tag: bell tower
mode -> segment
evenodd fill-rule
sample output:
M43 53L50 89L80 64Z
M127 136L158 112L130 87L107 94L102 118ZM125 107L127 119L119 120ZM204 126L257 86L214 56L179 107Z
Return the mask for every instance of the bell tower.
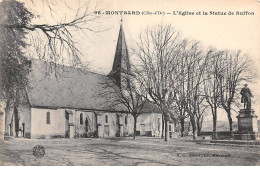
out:
M126 42L123 28L122 23L122 18L119 32L117 44L115 53L113 65L112 70L108 75L110 77L114 79L117 86L118 86L121 90L123 86L121 85L127 85L130 79L129 80L129 76L131 71L131 66L130 64L128 51Z

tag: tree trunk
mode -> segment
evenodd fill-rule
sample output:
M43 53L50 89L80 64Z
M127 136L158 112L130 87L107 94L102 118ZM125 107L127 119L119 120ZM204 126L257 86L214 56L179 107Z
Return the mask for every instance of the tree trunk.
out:
M216 116L213 116L213 132L212 139L216 139L217 137L216 128L217 120Z
M197 119L197 135L200 136L201 128L199 119Z
M181 120L180 124L181 122L181 137L184 137L185 124L185 120L182 116Z
M164 138L164 128L165 124L164 126L165 122L165 119L163 114L162 116L162 131L161 138Z
M230 110L227 110L228 121L229 121L230 132L233 132L232 121L231 113Z
M166 111L164 115L165 127L165 136L164 134L165 138L164 140L167 141L169 140L169 126L170 114L167 112Z
M9 133L9 129L8 114L6 113L9 113L10 101L11 100L7 99L6 106L4 110L5 112L5 135L9 135L7 136L11 135Z
M194 116L190 116L190 121L192 126L193 140L196 140L197 138L197 130L196 121Z
M136 139L136 128L137 118L138 117L134 116L134 132L133 139Z
M165 119L165 141L168 141L169 139L169 121L166 117Z
M213 132L212 139L217 139L217 134L216 130L217 124L217 116L216 111L213 115Z
M230 136L233 137L234 137L233 129L232 122L231 111L229 110L231 109L227 110L227 114L229 123L230 131Z

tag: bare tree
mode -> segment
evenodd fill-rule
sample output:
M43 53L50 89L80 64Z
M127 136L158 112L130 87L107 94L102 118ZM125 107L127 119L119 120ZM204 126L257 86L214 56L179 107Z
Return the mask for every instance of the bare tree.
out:
M101 16L93 13L96 9L98 4L94 4L94 7L90 7L90 0L85 3L79 3L79 7L73 11L68 11L74 13L74 17L66 17L66 12L63 17L64 18L54 18L55 10L60 4L66 5L69 10L71 8L67 5L68 1L64 0L59 1L41 0L44 9L49 11L49 14L53 22L49 23L45 21L41 21L42 16L34 16L34 13L31 13L35 20L39 22L32 21L25 23L1 23L1 27L6 29L12 32L17 32L18 30L22 30L28 32L27 39L32 45L31 49L36 51L36 53L40 59L48 60L54 62L60 61L69 60L69 64L73 66L80 66L81 62L80 57L81 53L77 46L77 37L80 35L87 37L89 32L98 32L102 30L97 28L97 23ZM27 3L31 2L32 8L36 3L36 1L33 0L25 2ZM6 0L3 2L14 2L17 0Z
M196 120L199 113L198 110L199 105L200 106L201 102L200 100L204 97L201 93L201 86L204 80L203 77L208 60L208 52L205 56L198 41L192 41L186 44L185 50L183 54L183 64L182 71L184 72L181 78L183 78L180 90L182 94L182 99L184 99L183 104L184 102L184 108L187 113L189 116L192 128L193 138L193 139L197 139L197 124Z
M139 40L137 43L137 48L134 52L140 61L140 63L137 67L139 71L138 72L138 81L143 84L144 89L148 94L147 99L151 101L159 107L161 112L163 116L163 124L162 129L165 128L165 141L168 141L169 138L168 127L170 115L170 108L174 101L174 90L176 86L176 77L179 75L175 73L175 68L178 64L178 58L180 51L181 42L180 33L175 30L171 25L165 25L161 24L153 27L147 27L145 31L140 33Z
M186 61L185 56L186 52L186 48L188 44L188 40L184 40L183 44L181 47L181 52L179 65L177 65L176 69L179 74L177 81L177 89L179 90L175 90L175 97L176 113L177 113L180 120L181 130L181 137L184 137L185 124L185 120L188 116L187 112L185 108L186 104L186 94L185 90L186 78Z
M207 114L208 106L203 103L204 99L204 96L201 100L200 98L199 104L197 106L196 120L197 126L197 135L199 136L201 135L201 131L203 124L205 116L207 116Z
M222 57L224 53L224 51L218 51L215 49L209 49L209 51L211 54L209 59L209 63L207 66L205 74L204 89L204 94L207 102L211 109L212 114L213 118L213 139L216 139L217 135L216 131L217 125L217 110L220 105L220 87L221 83L219 77L224 71L222 61Z
M185 119L187 119L188 115L185 109L185 100L182 96L180 97L175 97L175 100L176 104L174 108L175 111L173 113L177 115L177 119L180 121L180 125L181 137L184 137L185 133L184 135L185 129Z
M241 83L245 81L250 82L256 78L256 73L252 70L254 70L252 61L249 57L248 55L244 54L239 50L231 52L226 50L221 59L222 60L221 64L223 67L224 71L219 74L220 88L220 104L222 108L226 111L229 123L230 131L231 132L233 131L232 124L232 118L231 113L235 106L240 104L236 101L240 100L238 98L236 99L237 95L239 94L238 87Z
M114 79L112 75L107 78L102 79L100 84L99 84L102 89L98 94L98 97L102 97L106 99L105 103L110 109L119 110L125 110L125 112L130 114L133 116L134 120L134 133L133 137L135 140L136 136L136 125L138 116L142 113L143 113L145 104L147 103L147 99L145 98L145 94L142 87L137 85L143 85L139 83L136 83L135 76L134 72L125 72L121 74L121 81L119 85L117 84L115 79Z

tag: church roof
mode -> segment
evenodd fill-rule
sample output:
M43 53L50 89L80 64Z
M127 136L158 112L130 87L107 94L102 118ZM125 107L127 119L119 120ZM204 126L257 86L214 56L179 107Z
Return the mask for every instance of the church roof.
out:
M122 78L124 74L130 75L131 74L129 58L128 52L123 29L122 25L121 23L119 34L115 55L112 71L110 72L108 76L102 75L77 68L64 66L58 64L54 65L44 61L35 59L32 59L32 70L29 76L29 85L27 91L29 100L31 107L58 108L89 110L93 110L123 112L127 112L127 108L122 104L111 105L111 98L109 104L109 100L111 93L113 96L113 88L104 88L104 83L112 84L116 89L121 88ZM146 102L143 109L144 114L156 111L159 112L157 107L150 102ZM102 96L102 93L107 93L110 95Z
M98 94L102 90L104 90L101 85L105 80L110 80L107 76L102 75L88 71L86 71L76 68L59 65L50 65L50 63L40 60L32 59L32 70L29 76L29 86L27 90L29 100L31 107L61 108L91 110L126 111L125 107L119 105L115 108L110 108L105 104L106 100L102 96Z
M57 65L52 65L48 62L36 59L31 59L32 65L31 71L29 75L29 84L27 90L29 102L31 107L40 108L52 108L56 109L61 108L72 109L87 110L91 110L113 112L127 112L126 106L122 105L118 105L110 107L107 101L107 97L102 96L102 90L113 90L109 88L105 88L101 85L105 82L113 83L110 78L104 75L99 74L77 68L64 66L56 64ZM157 107L150 102L144 104L143 113L158 113L159 111ZM103 92L107 94L107 91Z

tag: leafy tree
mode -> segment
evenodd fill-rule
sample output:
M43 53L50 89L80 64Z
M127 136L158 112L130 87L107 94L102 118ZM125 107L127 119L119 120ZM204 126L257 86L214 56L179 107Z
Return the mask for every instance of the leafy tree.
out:
M30 63L24 55L23 49L26 47L25 38L27 31L23 29L11 29L2 25L28 25L33 17L33 14L26 9L23 4L14 0L6 0L0 3L0 37L1 35L0 44L0 98L5 100L6 104L6 110L9 109L10 103L17 107L21 101L20 96L22 92L25 88L27 84L27 75L30 70Z
M30 62L28 62L24 54L23 49L26 47L25 38L27 31L22 29L18 29L14 30L9 28L1 25L26 25L32 20L33 14L26 9L23 4L14 0L4 0L0 5L0 37L1 35L0 44L0 55L1 63L0 61L1 69L1 98L5 98L8 102L11 101L18 104L17 95L19 95L19 91L25 87L27 83L27 79L26 75L28 74L30 66Z

